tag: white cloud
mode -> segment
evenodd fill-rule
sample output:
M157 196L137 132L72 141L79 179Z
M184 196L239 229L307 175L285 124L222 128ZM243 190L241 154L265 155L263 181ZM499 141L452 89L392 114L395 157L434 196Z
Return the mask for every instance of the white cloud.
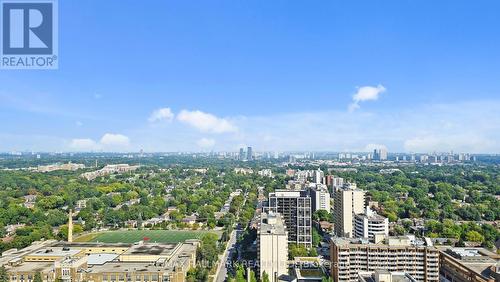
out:
M76 126L80 127L84 125L83 124L81 121L76 121L75 125L76 123Z
M98 144L93 140L88 138L85 138L81 139L72 139L69 145L70 148L74 150L81 151L88 151L95 150L98 148Z
M365 152L371 152L375 150L375 149L379 150L380 149L386 149L387 151L387 147L385 145L381 144L367 144L364 149Z
M168 108L161 108L154 111L151 115L148 120L150 122L164 121L171 122L174 118L174 114L171 110L171 109L167 107Z
M240 134L223 139L218 141L218 148L226 148L233 149L235 144L245 143L259 150L293 151L298 150L339 151L371 151L376 147L386 146L389 152L417 152L448 151L476 153L500 153L500 116L497 111L500 107L500 101L461 102L445 104L415 105L410 109L397 109L387 112L361 112L355 115L338 111L280 114L269 116L238 118L234 120L240 129ZM269 135L274 138L264 138Z
M94 151L99 150L118 151L123 150L129 148L130 144L130 140L127 136L120 134L105 133L97 143L94 139L86 138L77 138L73 139L69 142L68 146L70 150L79 151Z
M178 120L191 126L203 132L214 133L222 133L237 132L238 128L226 119L217 117L211 114L200 111L194 111L182 110L177 116Z
M208 138L202 138L197 141L197 145L202 148L210 148L214 147L214 146L216 142L214 139Z
M120 147L129 146L130 144L129 138L127 136L120 134L105 133L100 140L100 144L104 145L105 146L116 146Z
M373 101L378 99L380 94L384 93L387 90L384 86L379 84L379 85L375 87L373 86L367 86L359 87L357 92L353 95L353 101L349 106L348 108L350 112L354 111L360 108L359 102L369 101Z
M411 152L423 153L438 152L447 152L451 150L462 152L483 152L480 148L490 148L495 146L495 142L481 136L472 136L465 134L455 134L451 135L442 136L434 135L413 137L404 141L404 150Z

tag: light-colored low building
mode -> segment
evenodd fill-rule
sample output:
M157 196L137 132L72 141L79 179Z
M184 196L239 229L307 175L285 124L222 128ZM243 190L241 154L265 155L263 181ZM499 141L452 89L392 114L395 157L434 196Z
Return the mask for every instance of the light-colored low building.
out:
M261 278L264 272L269 276L271 282L275 282L280 275L288 274L288 233L286 229L284 220L280 214L270 212L268 213L262 213L260 223L258 227L257 242L257 248L259 263L259 274Z
M37 242L22 250L9 250L3 253L0 259L0 265L6 268L10 282L31 282L36 274L40 272L43 282L53 282L57 281L70 282L160 282L164 281L177 282L182 282L186 280L187 271L196 265L196 251L199 245L199 240L187 240L183 243L175 244L113 244L91 243L72 243L51 241Z
M124 173L133 171L139 168L140 167L139 165L135 165L131 166L128 164L114 164L112 165L107 165L103 168L99 170L85 173L81 174L81 177L85 179L90 181L93 180L98 177L103 176L109 175L115 173L121 174Z
M40 166L37 167L37 171L40 172L49 172L61 170L75 171L79 169L84 169L86 165L82 164L76 164L69 162L70 163L62 164L55 164Z
M452 248L449 247L441 249L440 257L440 270L441 280L444 282L489 282L500 281L500 256L483 248Z

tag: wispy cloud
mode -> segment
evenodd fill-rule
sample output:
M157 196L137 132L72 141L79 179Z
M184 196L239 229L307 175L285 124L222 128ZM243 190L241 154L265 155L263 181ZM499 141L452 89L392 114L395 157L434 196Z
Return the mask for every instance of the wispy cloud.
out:
M159 122L164 121L171 122L174 118L174 114L171 110L171 109L167 107L168 108L161 108L154 111L153 112L150 116L148 120L150 122Z

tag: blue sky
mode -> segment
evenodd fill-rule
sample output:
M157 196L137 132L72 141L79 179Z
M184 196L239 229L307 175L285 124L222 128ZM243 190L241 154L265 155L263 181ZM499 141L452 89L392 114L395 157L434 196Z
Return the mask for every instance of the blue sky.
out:
M85 151L92 150L115 151L183 151L234 150L243 145L251 145L257 150L315 150L319 151L368 150L375 146L385 146L392 152L460 151L500 153L500 22L498 1L405 1L165 1L91 0L85 1L59 1L59 69L54 71L0 71L0 150Z

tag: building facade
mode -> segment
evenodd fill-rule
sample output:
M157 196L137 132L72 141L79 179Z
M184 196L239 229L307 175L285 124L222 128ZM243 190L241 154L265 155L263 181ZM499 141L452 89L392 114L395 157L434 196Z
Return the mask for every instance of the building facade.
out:
M500 281L500 256L483 248L447 248L440 251L440 269L441 281L446 282L491 282Z
M368 238L373 239L375 235L380 235L389 236L389 223L388 218L379 215L374 212L369 208L367 208L365 214L359 214L355 215L354 237L359 238Z
M416 242L408 237L387 237L384 243L370 243L366 241L343 238L332 238L330 245L330 253L332 261L331 273L335 282L344 281L358 281L358 275L362 272L372 272L378 269L382 269L393 272L403 272L412 276L416 281L429 282L439 282L439 250L433 246L429 246L422 242Z
M263 210L281 214L283 216L288 233L288 243L295 243L310 248L312 244L312 218L311 199L305 190L298 191L278 190L269 194L268 206Z
M354 220L356 214L362 214L365 210L365 191L355 188L355 186L343 186L345 187L334 192L334 210L333 214L334 220L334 226L335 234L340 237L354 237Z
M21 250L9 250L4 252L0 258L0 265L5 267L10 282L32 282L37 274L41 275L42 281L47 282L165 282L184 282L189 268L195 267L196 261L196 252L199 245L199 240L187 240L183 243L175 244L122 244L80 243L60 242L52 241L35 242L28 247Z
M331 206L330 202L331 202L330 194L326 185L322 184L316 184L310 187L310 193L312 204L312 211L313 213L317 211L318 210L325 210L329 212L330 214L331 210Z
M270 212L268 213L262 213L259 226L258 225L257 242L257 249L259 261L259 274L262 279L264 272L268 275L271 282L277 281L279 276L288 274L288 236L283 218L280 214Z

